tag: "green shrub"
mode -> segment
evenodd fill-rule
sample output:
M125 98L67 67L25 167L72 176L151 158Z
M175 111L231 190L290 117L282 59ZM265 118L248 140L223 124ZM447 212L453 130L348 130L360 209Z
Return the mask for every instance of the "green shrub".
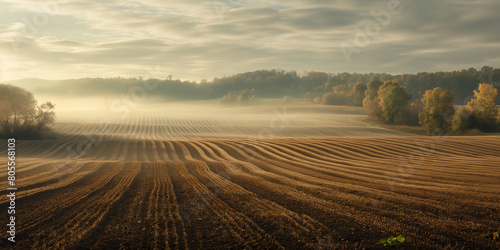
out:
M387 238L385 238L380 240L379 243L384 244L384 246L389 246L393 247L394 246L398 246L403 243L405 242L405 238L403 236L399 236L395 237L391 236Z

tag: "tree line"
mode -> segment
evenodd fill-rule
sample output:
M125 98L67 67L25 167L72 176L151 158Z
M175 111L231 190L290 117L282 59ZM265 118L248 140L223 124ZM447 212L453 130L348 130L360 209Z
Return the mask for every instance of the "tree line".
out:
M459 133L472 129L479 129L483 131L498 131L498 90L495 83L489 84L480 81L492 82L500 77L500 70L485 66L479 71L472 68L460 71L396 75L384 74L353 74L347 73L329 74L322 72L308 72L301 75L294 71L272 70L262 70L244 73L200 83L168 79L167 80L132 78L90 78L60 81L37 89L37 93L48 93L52 95L76 95L80 96L127 93L134 86L146 83L157 88L149 95L167 99L174 96L177 100L193 100L218 98L218 103L222 105L233 104L243 105L253 102L255 97L264 98L281 98L285 95L285 101L304 99L311 102L335 105L364 106L369 116L389 124L422 125L430 134L438 130L445 133ZM46 137L52 133L50 127L55 121L54 105L49 102L38 105L32 93L12 85L0 84L0 137L29 138L33 139ZM457 104L462 106L455 110Z
M486 132L500 131L500 122L499 111L495 101L498 95L498 90L491 84L481 83L477 90L473 90L473 98L470 99L465 106L459 107L457 111L454 104L455 94L451 91L438 87L425 91L422 98L412 100L412 95L408 93L398 80L390 80L383 82L375 80L370 82L362 87L363 83L356 84L351 93L358 99L357 95L364 96L362 103L369 116L388 124L420 125L426 130L428 134L438 135L451 134L460 134L472 129L477 129ZM364 89L364 95L362 95L362 89Z
M269 70L260 70L216 78L211 81L203 80L199 82L175 80L171 78L162 80L158 79L127 78L118 77L110 78L89 78L55 81L33 89L35 93L70 96L87 96L109 94L119 95L127 92L133 87L142 85L146 82L150 86L158 86L147 95L162 100L198 100L219 99L231 93L240 94L246 90L252 90L252 94L259 98L282 98L286 95L298 100L304 99L308 101L329 104L354 105L362 106L362 100L357 93L363 93L362 89L352 92L355 85L361 82L397 80L411 96L413 100L422 98L426 90L438 87L455 93L454 103L465 105L473 90L477 89L480 83L492 83L496 80L500 82L500 69L485 66L478 70L472 68L448 72L425 72L414 74L400 74L396 75L381 73L330 73L313 71L298 73L294 71L287 71L275 69ZM500 97L495 100L500 104ZM358 88L364 88L361 84Z

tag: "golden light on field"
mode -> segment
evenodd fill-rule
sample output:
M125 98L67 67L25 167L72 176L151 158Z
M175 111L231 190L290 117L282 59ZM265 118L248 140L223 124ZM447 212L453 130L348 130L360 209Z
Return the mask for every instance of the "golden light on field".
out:
M301 112L290 108L287 126L272 133L273 138L258 138L259 131L269 127L269 120L273 118L273 110L238 108L219 111L226 114L132 114L126 119L109 125L106 130L100 131L98 123L69 120L56 124L56 130L65 136L59 140L25 141L19 142L20 154L18 176L23 179L19 184L18 206L25 208L19 219L19 235L25 236L18 246L29 246L37 248L69 247L73 246L103 248L225 248L245 246L272 248L315 248L373 246L372 240L384 235L402 233L415 246L432 247L429 239L443 234L449 237L440 239L442 246L456 246L454 239L476 239L477 244L488 244L477 229L495 226L498 221L491 220L500 208L498 202L499 158L500 141L495 137L457 137L442 139L406 135L369 126L356 120L359 116L339 113ZM6 173L0 173L0 184L5 185ZM5 204L7 197L2 195L0 203Z

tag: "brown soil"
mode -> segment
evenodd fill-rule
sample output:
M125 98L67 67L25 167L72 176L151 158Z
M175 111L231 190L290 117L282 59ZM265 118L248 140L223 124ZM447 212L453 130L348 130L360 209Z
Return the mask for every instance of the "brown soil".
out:
M8 245L4 238L1 244L19 249L46 248L93 249L164 249L263 248L280 249L380 248L378 241L384 237L401 235L406 237L405 248L500 249L500 242L485 237L500 228L500 139L493 136L455 137L402 136L368 127L345 126L341 121L335 129L316 121L316 127L293 123L274 139L242 138L246 126L256 126L250 123L216 125L217 121L181 120L145 117L133 123L115 124L84 154L78 157L71 152L86 145L83 131L94 131L95 124L74 123L58 124L58 132L69 134L58 141L21 141L17 143L17 245ZM6 209L0 217L1 226L7 223L7 192L4 188L0 193L0 206ZM0 185L7 187L7 171L0 171ZM214 139L216 133L229 135L227 139ZM198 134L199 138L180 138ZM352 134L358 137L333 137ZM6 163L1 163L0 168L6 170ZM3 148L0 155L7 155Z

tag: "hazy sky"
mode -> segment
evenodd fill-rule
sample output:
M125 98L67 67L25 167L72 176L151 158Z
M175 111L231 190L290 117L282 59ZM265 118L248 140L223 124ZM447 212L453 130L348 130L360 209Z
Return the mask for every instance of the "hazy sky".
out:
M166 78L170 73L176 78L191 80L210 79L240 72L275 68L302 71L412 73L422 71L452 70L487 65L500 67L500 0L390 0L381 1L367 0L332 1L322 0L255 1L239 0L188 0L178 1L166 0L116 1L76 0L0 0L0 81L32 77L50 79L121 76Z

